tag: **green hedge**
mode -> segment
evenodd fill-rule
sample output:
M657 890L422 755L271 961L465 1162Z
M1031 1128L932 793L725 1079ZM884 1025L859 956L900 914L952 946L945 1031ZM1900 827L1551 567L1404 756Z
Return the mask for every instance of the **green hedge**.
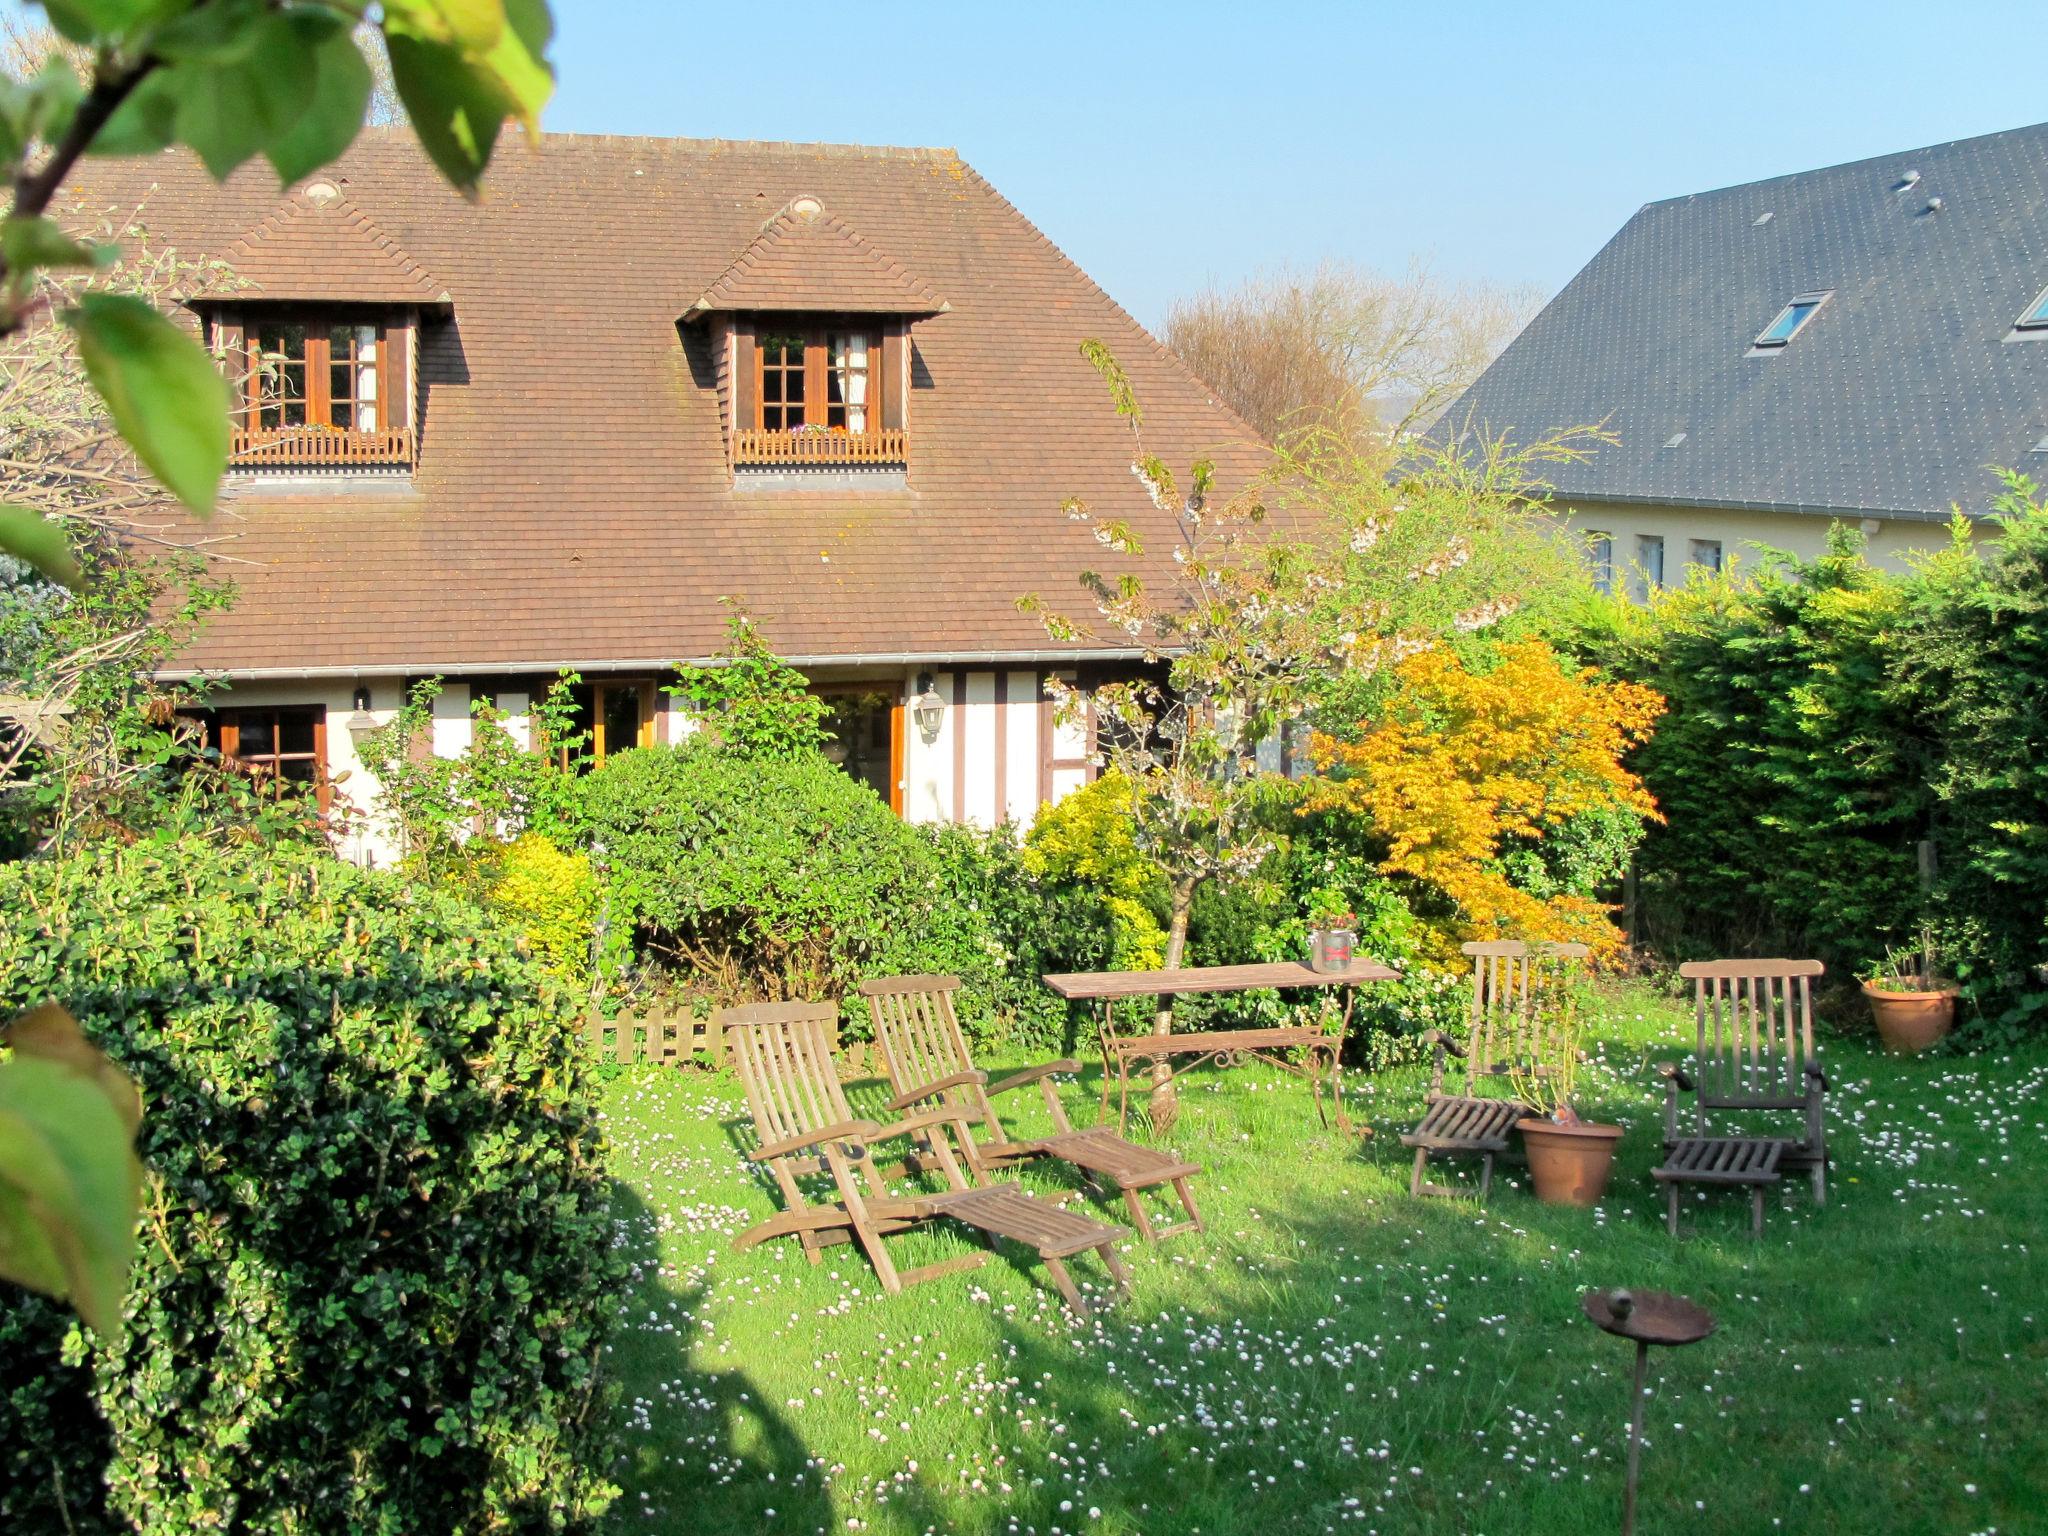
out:
M425 1533L588 1529L609 1500L608 1410L599 1362L619 1283L599 1136L563 1009L507 934L458 899L338 863L322 851L190 840L162 846L101 847L68 862L0 866L0 1008L60 998L141 1085L146 1108L140 1147L153 1175L124 1339L92 1344L57 1307L0 1284L0 1529Z
M1616 607L1584 643L1604 663L1665 693L1671 710L1635 764L1664 811L1638 856L1647 938L1672 959L1723 953L1799 953L1820 956L1845 986L1893 946L1917 946L1924 929L1935 937L1939 966L1966 984L1966 1039L2006 1036L2048 1020L2048 997L2031 972L2048 954L2048 521L2022 480L2004 500L1994 543L1974 552L1965 541L1902 576L1866 564L1858 535L1837 527L1825 554L1812 560L1770 557L1752 577L1699 579L1641 612ZM1923 839L1935 845L1939 875L1924 888L1917 854Z
M958 974L969 984L961 1005L964 1024L984 1039L1013 1023L1015 955L999 938L991 908L996 896L980 849L904 824L875 793L814 751L777 759L746 756L704 741L611 754L583 786L587 834L612 878L615 907L640 925L644 947L679 962L694 986L719 1001L762 997L841 998L847 1038L866 1039L871 1025L856 986L864 978L897 972Z

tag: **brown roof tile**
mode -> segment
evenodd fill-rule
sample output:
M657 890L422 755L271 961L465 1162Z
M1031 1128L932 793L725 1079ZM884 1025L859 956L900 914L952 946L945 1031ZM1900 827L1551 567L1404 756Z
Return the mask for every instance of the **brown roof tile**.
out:
M909 315L942 313L950 307L930 286L862 238L844 219L825 211L816 198L801 198L771 219L760 234L690 307L687 319L714 311L883 313Z
M426 305L446 303L449 292L331 183L317 180L304 187L226 249L221 259L232 276L190 296L196 298L231 296L239 300L345 301Z
M452 310L419 333L420 451L409 490L283 492L251 477L207 531L231 534L239 599L188 653L185 666L246 672L476 669L702 658L721 647L726 596L745 599L777 649L797 657L961 657L1053 651L1038 622L1014 606L1028 592L1085 612L1076 576L1104 558L1089 529L1059 515L1064 496L1085 496L1103 517L1127 517L1163 555L1176 534L1131 473L1131 439L1078 345L1101 337L1126 366L1147 409L1147 446L1177 467L1210 453L1225 492L1264 462L1255 434L951 151L549 135L535 149L508 135L481 200L471 203L443 185L406 135L372 130L324 178L451 296ZM862 278L894 269L952 307L913 322L907 488L866 493L736 491L725 453L716 369L705 324L677 324L796 197L813 194L882 261ZM92 162L82 196L116 206L147 201L153 239L217 255L281 212L276 183L254 167L219 185L175 151L146 160ZM419 302L417 287L393 287L389 264L359 273L370 292Z

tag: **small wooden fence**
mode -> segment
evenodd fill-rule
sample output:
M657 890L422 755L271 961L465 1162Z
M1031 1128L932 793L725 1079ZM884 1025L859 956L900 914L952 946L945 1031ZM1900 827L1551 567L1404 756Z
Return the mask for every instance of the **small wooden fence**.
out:
M908 434L902 429L884 429L859 432L743 429L734 435L734 462L740 465L857 465L906 463Z
M728 1064L724 1040L710 1018L656 1004L648 1012L607 1018L595 1013L587 1014L581 1030L587 1051L598 1061L630 1065L644 1063L682 1066L696 1064L722 1067ZM833 1045L835 1052L840 1048L835 1027Z
M312 426L264 428L235 427L230 452L235 465L331 467L364 466L406 466L413 462L413 435L409 430L357 431Z

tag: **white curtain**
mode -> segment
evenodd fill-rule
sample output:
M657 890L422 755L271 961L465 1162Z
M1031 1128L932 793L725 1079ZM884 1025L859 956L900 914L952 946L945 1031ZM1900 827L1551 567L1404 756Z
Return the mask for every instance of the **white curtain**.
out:
M357 430L372 432L378 430L378 344L376 327L361 326L356 329L355 346L357 361L356 395L357 399Z
M865 406L869 359L868 336L864 333L846 333L834 337L833 364L838 376L841 398L846 404L847 430L851 433L865 432Z

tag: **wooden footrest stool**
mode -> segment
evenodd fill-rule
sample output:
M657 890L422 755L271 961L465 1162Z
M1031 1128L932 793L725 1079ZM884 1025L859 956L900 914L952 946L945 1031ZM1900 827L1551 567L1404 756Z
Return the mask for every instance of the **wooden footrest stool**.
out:
M1114 1247L1123 1229L1093 1220L1030 1195L1014 1185L995 1185L953 1191L925 1198L929 1209L994 1237L1026 1244L1037 1252L1069 1307L1084 1316L1088 1310L1063 1262L1067 1257L1093 1248L1099 1254L1119 1295L1128 1291L1128 1276Z
M1653 1177L1665 1185L1667 1193L1667 1225L1672 1236L1678 1235L1679 1186L1686 1183L1750 1187L1752 1202L1752 1235L1760 1238L1763 1228L1764 1193L1767 1187L1781 1181L1783 1156L1794 1147L1790 1140L1774 1138L1709 1136L1678 1138L1668 1144L1666 1164L1653 1170Z
M1111 1181L1122 1194L1133 1223L1148 1242L1190 1231L1203 1231L1203 1223L1187 1181L1202 1172L1201 1167L1159 1150L1128 1141L1102 1128L1062 1132L1027 1144L1043 1154L1079 1167L1098 1179ZM1171 1184L1187 1218L1155 1229L1141 1201L1139 1192Z
M1424 1181L1426 1161L1433 1152L1475 1153L1483 1158L1479 1197L1482 1202L1487 1198L1495 1157L1509 1148L1509 1132L1528 1111L1517 1101L1444 1094L1431 1102L1419 1127L1401 1136L1402 1144L1416 1150L1411 1176L1411 1195L1460 1196L1464 1191Z

